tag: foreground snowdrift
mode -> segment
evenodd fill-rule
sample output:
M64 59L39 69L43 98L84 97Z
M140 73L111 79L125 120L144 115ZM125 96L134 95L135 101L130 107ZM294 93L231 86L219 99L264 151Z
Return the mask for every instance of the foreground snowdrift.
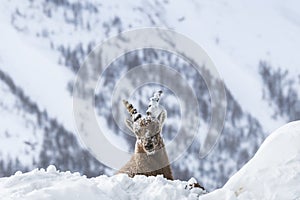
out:
M72 200L76 199L85 200L106 200L117 199L124 200L145 199L149 200L166 199L171 199L175 200L184 199L199 199L197 198L203 191L199 188L194 188L190 190L185 188L190 183L183 181L171 181L167 180L161 176L155 177L136 176L132 179L124 174L115 175L114 177L101 176L89 179L77 173L63 172L58 172L54 166L50 166L45 170L36 170L23 174L18 171L15 175L8 178L0 178L0 199L41 200ZM193 178L189 181L195 181Z
M137 176L132 179L124 175L117 175L112 177L102 176L89 179L76 173L64 172L58 172L54 166L49 166L47 170L35 170L31 172L23 174L18 171L14 176L0 179L0 199L13 199L32 200L53 199L58 200L79 199L100 200L115 199L170 199L174 200L187 199L214 200L263 200L281 200L285 199L292 200L300 200L300 121L288 124L274 132L271 136L267 138L253 158L237 173L230 179L224 187L211 193L202 196L203 191L197 187L190 190L185 188L190 183L183 181L169 181L160 176L154 177Z
M215 199L234 200L300 200L300 121L296 121L288 124L280 128L273 133L266 139L252 159L238 172L232 177L230 179L223 188L201 197L200 200L211 200Z

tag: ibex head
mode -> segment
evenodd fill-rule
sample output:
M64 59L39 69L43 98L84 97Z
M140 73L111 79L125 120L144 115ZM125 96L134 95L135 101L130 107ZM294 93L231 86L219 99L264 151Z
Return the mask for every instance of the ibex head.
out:
M142 116L142 114L138 113L136 109L127 101L123 99L123 102L131 116L131 119L126 119L126 124L131 131L136 135L137 141L147 154L154 154L156 150L161 149L164 145L162 139L160 135L163 125L165 119L167 115L166 111L163 107L159 105L159 102L162 91L157 91L159 92L154 93L153 97L150 98L150 102L148 108L146 112L146 116Z

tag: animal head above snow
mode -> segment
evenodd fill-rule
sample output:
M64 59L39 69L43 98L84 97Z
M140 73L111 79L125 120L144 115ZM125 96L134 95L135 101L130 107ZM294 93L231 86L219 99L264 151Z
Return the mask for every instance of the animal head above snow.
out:
M144 151L148 154L153 154L157 150L163 147L162 139L160 135L164 122L167 116L166 110L159 104L160 98L162 94L162 90L154 93L153 97L150 98L150 101L146 112L146 116L142 116L142 114L138 113L136 109L127 101L123 99L123 102L131 116L131 118L126 120L126 124L129 129L135 134L138 143L143 147Z

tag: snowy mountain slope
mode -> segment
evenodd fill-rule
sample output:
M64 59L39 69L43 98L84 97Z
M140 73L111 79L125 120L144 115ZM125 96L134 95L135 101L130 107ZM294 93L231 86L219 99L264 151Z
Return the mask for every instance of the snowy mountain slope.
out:
M297 57L299 50L299 26L298 1L257 1L245 2L235 1L212 1L208 2L194 1L180 2L143 0L134 3L127 1L84 1L68 0L22 1L13 0L1 2L0 26L1 32L0 67L31 100L52 119L57 121L64 132L75 133L73 124L70 92L73 78L84 58L97 43L123 30L148 26L170 27L188 36L200 44L212 58L225 81L228 91L228 109L224 131L216 148L205 160L198 160L198 141L181 160L177 161L173 166L178 178L185 179L194 176L208 188L219 187L252 156L269 131L290 120L290 110L296 110L296 105L284 110L285 115L273 116L280 106L269 105L273 99L279 99L280 93L271 92L269 98L263 98L265 88L269 86L262 80L266 77L259 72L259 61L264 60L274 68L280 67L290 71L289 79L294 81L294 92L299 93L299 61ZM82 153L78 162L72 161L65 165L55 150L62 152L69 147L68 136L54 132L62 138L59 143L54 137L48 135L52 155L45 157L52 162L44 160L42 165L34 165L34 167L45 167L50 164L62 165L64 170L68 169L91 175L97 173L91 169L81 170L87 160L93 163L93 158L89 157L83 162ZM146 51L139 57L128 57L128 64L124 61L114 63L130 68L135 64L142 64L146 62L163 63L178 66L183 72L188 74L184 64L176 62L174 58L169 59L168 55L158 52L158 58ZM199 93L202 127L207 127L210 115L209 98L205 84L198 78L187 76ZM2 131L13 129L11 124L15 124L23 116L16 110L3 113ZM112 121L109 114L102 118L106 119L110 130L117 135L112 137L118 145L127 142L129 147L133 139L118 137L122 134ZM32 136L33 129L21 125L13 131L17 135L28 134L32 141L26 144L45 143L42 139ZM19 141L18 150L13 151L6 145L1 145L0 151L12 157L24 149ZM148 98L143 94L152 92L149 87L142 93L137 92L135 99L142 99L137 102L141 108L146 105L142 100ZM11 103L1 96L0 101L4 104L12 107ZM6 93L4 89L2 95L17 98L15 94ZM299 95L292 98L283 98L299 102ZM117 73L111 77L110 83L116 81ZM6 166L10 159L1 157ZM292 119L299 119L300 115L296 112ZM279 90L285 86L281 84L274 86ZM272 82L281 78L272 75ZM98 108L98 110L108 112L107 108ZM175 109L167 111L178 115ZM174 127L165 130L174 133ZM26 153L27 157L33 156L32 152ZM107 105L102 100L98 105ZM25 111L25 115L29 115L30 111ZM35 127L39 122L33 121ZM12 144L11 140L4 143ZM110 91L107 86L106 91Z
M258 72L258 65L261 60L265 60L270 63L274 67L281 67L290 71L296 77L300 72L298 55L299 49L299 41L296 36L300 34L300 27L296 23L283 16L294 8L300 6L298 1L274 1L270 0L262 2L258 1L244 2L236 0L232 1L212 1L208 2L196 1L192 3L183 5L173 4L169 4L170 9L166 9L166 15L171 26L198 42L206 51L216 64L217 67L227 86L232 93L234 97L242 106L244 110L250 113L258 119L263 125L266 132L270 132L275 127L285 124L285 119L279 119L275 120L271 117L272 109L269 108L267 102L262 101L262 84ZM180 24L172 14L178 12L185 18ZM297 19L297 12L289 12ZM191 21L197 19L197 21L191 26Z
M262 101L262 87L257 67L260 60L266 60L274 65L289 69L292 74L299 74L297 56L297 40L294 33L299 32L299 28L293 19L297 18L297 13L291 12L292 17L286 17L285 13L297 6L297 1L291 1L287 4L280 1L264 1L265 6L263 10L259 1L249 3L236 1L218 3L214 2L208 3L192 1L187 4L164 2L153 2L142 1L134 5L127 3L121 4L113 1L100 4L84 3L63 1L59 4L55 1L40 5L36 2L28 3L28 8L17 1L8 5L13 15L13 25L17 30L26 29L26 33L32 40L37 34L39 43L61 53L60 62L76 70L82 62L84 57L96 43L127 28L134 27L134 28L153 25L157 26L176 27L176 30L190 37L204 47L215 62L230 91L246 111L257 117L264 126L265 131L269 132L275 127L282 124L287 120L279 118L275 120L271 117L272 110L266 102ZM30 16L36 16L27 24L22 23ZM251 94L251 98L247 98L243 91L247 91ZM100 12L102 17L100 21L96 19ZM53 13L52 6L55 11L55 17L48 12ZM238 86L243 83L243 90ZM233 73L239 75L232 78ZM48 26L48 24L55 24L55 26ZM277 38L281 38L279 45ZM247 7L247 12L242 9ZM18 26L26 26L23 29ZM291 34L291 37L283 37ZM276 21L270 24L269 21ZM58 18L63 20L58 22ZM136 20L141 18L145 20ZM194 24L191 28L190 24Z
M300 178L300 120L286 125L277 130L268 137L255 155L241 170L231 177L224 187L208 194L198 188L189 189L188 185L196 180L192 179L189 182L176 180L172 181L164 179L162 176L152 177L138 176L131 178L124 174L121 174L110 177L104 175L94 178L88 179L78 173L62 172L57 171L54 166L49 166L46 172L44 169L36 170L23 174L19 172L9 178L0 178L0 194L3 199L31 199L29 200L39 199L43 200L50 199L114 199L173 199L184 199L215 200L219 199L230 200L240 200L259 199L278 200L287 199L296 200L300 199L300 190L299 186Z
M1 148L0 157L0 176L8 176L21 169L27 171L33 168L46 166L55 163L60 169L76 171L80 172L89 176L94 176L104 172L103 166L85 150L79 145L78 140L73 133L68 131L55 119L51 118L45 110L41 111L38 105L31 100L23 91L20 87L16 86L12 79L0 69L0 94L2 95L0 106L1 119L0 124L0 144Z
M0 73L0 94L1 98L0 111L0 115L5 117L1 118L0 125L1 141L0 139L1 149L1 158L5 158L7 160L11 160L25 166L32 167L34 162L38 160L39 152L41 151L42 145L39 141L42 141L44 138L41 129L36 128L36 116L34 113L26 112L30 109L34 109L34 107L28 107L24 110L21 100L14 95L13 92L18 92L16 90L12 92L11 89L15 87L11 85L10 81L1 70ZM1 166L0 172L3 177L4 174L4 169L3 162Z
M287 199L296 200L300 199L300 186L299 188L300 178L300 121L296 121L283 126L270 135L261 146L253 158L240 170L233 176L229 180L224 187L207 195L200 198L202 200L211 200L218 199L222 197L227 197L221 199L231 200L240 199L238 200L259 199L278 200Z
M39 106L43 110L47 110L50 115L58 119L69 131L74 131L72 116L72 100L71 96L67 91L67 83L75 76L56 62L55 52L48 51L51 50L31 43L28 38L18 33L5 18L2 13L0 16L0 20L2 33L0 39L1 46L0 47L0 68L11 77L12 77L16 84L22 87L25 93L29 95Z

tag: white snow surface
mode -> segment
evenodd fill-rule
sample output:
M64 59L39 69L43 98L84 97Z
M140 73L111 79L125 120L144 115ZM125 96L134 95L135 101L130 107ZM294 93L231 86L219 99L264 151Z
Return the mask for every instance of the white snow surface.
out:
M202 190L198 188L188 189L184 188L189 184L189 182L177 180L173 181L167 180L161 176L153 177L138 176L131 178L124 174L121 174L110 177L104 175L94 178L86 178L78 173L64 172L58 172L54 166L49 166L47 170L41 169L37 169L25 174L18 172L13 176L0 179L0 195L1 199L23 199L21 200L53 199L57 200L64 199L100 199L104 200L111 199L170 199L174 200L187 199L214 200L247 200L251 199L258 200L281 200L283 199L296 200L300 199L300 125L300 121L296 121L288 124L278 129L266 139L254 157L220 189L204 195ZM192 177L191 182L195 181Z
M212 200L216 199L233 200L285 200L300 200L300 121L296 121L288 124L278 129L266 139L252 159L240 170L233 176L229 180L224 187L200 198L202 200Z
M199 188L185 188L190 182L176 180L172 181L166 179L161 176L153 177L148 177L140 175L130 179L126 174L120 174L110 177L104 175L94 178L86 178L78 173L64 172L57 171L55 167L52 165L45 170L43 169L39 170L37 169L25 174L18 172L12 177L0 179L0 195L1 199L43 200L69 200L73 199L103 200L120 199L124 200L145 199L149 200L164 199L196 199L204 191ZM190 181L194 181L193 177Z

